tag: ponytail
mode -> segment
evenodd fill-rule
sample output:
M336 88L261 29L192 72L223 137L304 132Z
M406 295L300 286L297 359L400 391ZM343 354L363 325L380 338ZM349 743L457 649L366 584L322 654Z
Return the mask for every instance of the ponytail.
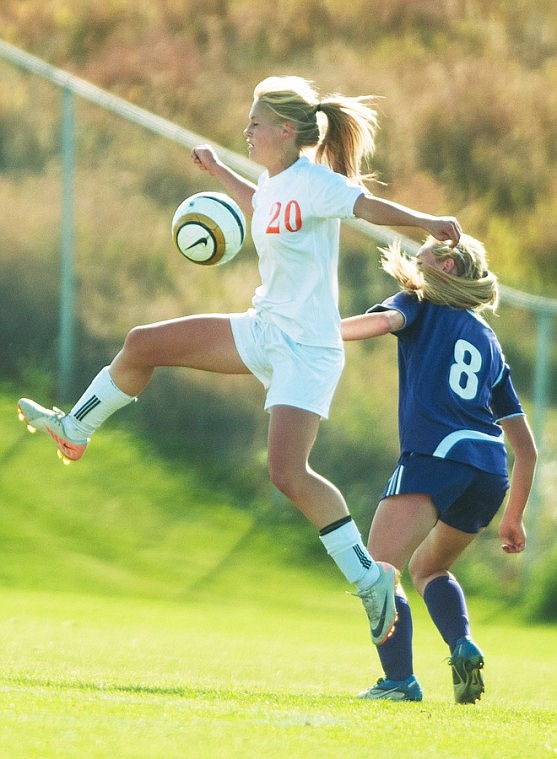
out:
M471 310L478 312L488 309L495 313L498 303L498 281L496 276L488 270L486 253L482 243L467 235L462 235L458 245L453 248L430 237L425 241L433 255L441 261L450 258L454 259L456 274L450 274L438 268L425 264L418 258L410 258L401 251L399 240L382 250L382 268L398 282L402 290L413 294L420 300L427 300L436 304Z
M370 160L375 150L375 136L378 126L377 113L371 106L372 96L348 97L334 95L320 100L311 82L296 76L268 77L258 84L254 91L254 99L264 104L282 121L290 121L296 126L296 143L299 149L315 148L316 161L360 184L373 175L361 172L361 164ZM321 130L317 114L322 112L326 122Z

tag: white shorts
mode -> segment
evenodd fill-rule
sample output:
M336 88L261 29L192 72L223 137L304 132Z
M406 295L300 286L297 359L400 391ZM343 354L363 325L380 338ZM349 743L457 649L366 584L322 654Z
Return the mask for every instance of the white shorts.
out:
M296 342L275 325L260 318L253 308L244 313L234 313L229 315L233 335L238 352L245 365L260 381L267 390L265 411L276 405L286 405L308 410L327 420L332 399L344 367L344 349L305 345Z

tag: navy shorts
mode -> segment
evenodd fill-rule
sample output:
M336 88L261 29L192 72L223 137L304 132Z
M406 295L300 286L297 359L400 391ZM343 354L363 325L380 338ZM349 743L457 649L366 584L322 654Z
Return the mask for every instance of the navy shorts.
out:
M429 495L438 511L440 520L450 526L468 533L476 533L489 524L504 500L509 485L508 476L489 473L463 463L421 454L409 453L401 456L394 472L386 486L381 499L403 493L421 493Z

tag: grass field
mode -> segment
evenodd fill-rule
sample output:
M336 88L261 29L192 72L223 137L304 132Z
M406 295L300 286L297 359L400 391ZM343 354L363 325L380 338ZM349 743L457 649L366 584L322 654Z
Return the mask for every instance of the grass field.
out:
M268 599L250 602L240 567L227 575L231 587L195 592L182 603L4 589L0 596L0 753L1 757L113 757L147 758L190 757L332 757L465 757L506 758L554 756L557 752L557 659L554 629L527 629L491 621L477 609L475 630L486 652L486 695L475 707L454 705L445 651L421 613L416 619L416 668L426 694L423 703L362 703L353 696L379 674L360 611L341 591L297 580L291 597L275 593L276 571L270 576Z
M471 604L475 635L486 655L486 695L475 707L454 705L446 650L416 598L412 599L415 612L416 671L425 693L422 704L362 703L354 695L381 675L362 610L333 566L320 554L305 567L288 562L288 528L265 533L251 512L233 507L222 493L212 496L187 470L175 472L140 443L113 429L99 434L83 462L66 468L59 464L47 439L28 435L16 421L11 390L0 397L0 421L3 431L0 477L2 561L0 565L0 757L20 759L62 757L157 759L269 758L434 757L508 759L557 755L557 654L555 626L526 626L509 612L473 598Z

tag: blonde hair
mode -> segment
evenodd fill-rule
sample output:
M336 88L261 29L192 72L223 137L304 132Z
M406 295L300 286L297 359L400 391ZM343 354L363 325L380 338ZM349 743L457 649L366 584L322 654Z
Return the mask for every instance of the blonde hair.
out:
M321 100L311 82L296 76L273 76L265 79L257 85L254 91L254 100L264 104L282 121L292 121L296 127L296 143L299 148L316 148L315 160L359 183L373 176L369 173L361 174L361 164L371 158L375 150L375 136L378 124L376 111L367 104L373 100L373 96L347 97L334 94ZM317 115L321 111L327 118L327 126L322 136Z
M399 241L382 250L382 268L398 282L402 290L415 294L419 300L427 300L436 304L471 310L478 312L487 309L495 312L498 302L498 278L488 270L487 255L482 243L470 236L463 234L457 246L452 248L430 236L426 241L430 251L438 260L443 261L450 258L454 261L456 274L451 274L429 265L417 258L410 258L401 251Z

